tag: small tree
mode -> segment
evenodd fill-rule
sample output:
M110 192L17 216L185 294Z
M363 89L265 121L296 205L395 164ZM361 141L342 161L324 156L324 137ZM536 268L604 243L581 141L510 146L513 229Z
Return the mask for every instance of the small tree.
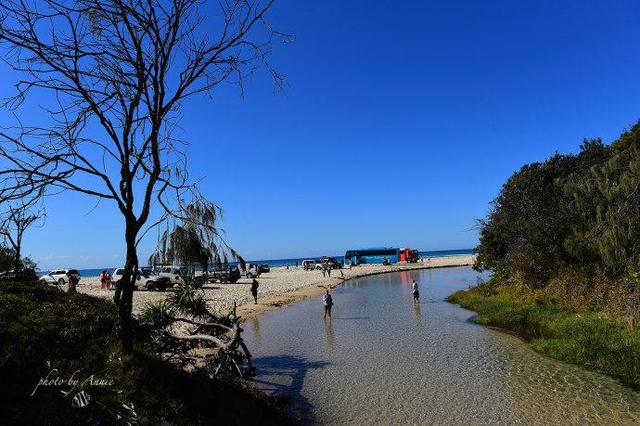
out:
M232 248L226 242L222 235L222 231L217 225L218 219L222 214L222 210L214 204L200 198L185 206L178 218L173 217L160 237L156 248L150 257L150 264L177 263L191 267L198 266L206 271L211 263L228 263L229 257L244 264L242 257Z
M263 20L274 0L225 0L218 2L199 0L38 0L37 5L27 0L3 0L0 4L0 42L5 48L5 59L22 78L16 83L17 93L7 102L10 107L18 108L33 90L44 91L52 101L44 114L49 120L43 124L19 124L16 128L0 132L0 159L8 165L0 173L0 187L3 192L14 194L44 187L74 191L115 204L123 218L126 255L123 277L113 296L121 317L123 343L126 350L132 349L131 313L134 284L132 278L138 266L137 245L144 234L154 205L161 206L167 215L173 214L174 198L197 189L189 178L185 155L173 134L178 110L186 100L197 94L210 93L223 82L233 79L239 83L260 64L264 63L278 85L281 77L265 62L275 31ZM6 185L4 179L18 175L17 185ZM207 14L203 4L218 9Z
M28 228L41 224L45 217L45 212L43 208L36 207L37 199L33 199L29 201L21 200L5 202L6 210L0 214L0 234L4 239L11 251L13 258L12 266L14 271L18 272L25 268L30 268L34 266L32 261L28 260L26 263L22 256L22 243L24 235Z

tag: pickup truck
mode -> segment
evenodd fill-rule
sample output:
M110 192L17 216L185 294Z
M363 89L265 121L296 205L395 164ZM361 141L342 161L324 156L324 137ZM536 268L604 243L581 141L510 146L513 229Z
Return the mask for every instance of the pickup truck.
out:
M241 274L240 270L237 266L233 266L226 269L214 269L209 271L208 276L208 281L213 282L219 281L221 283L235 283L241 278Z

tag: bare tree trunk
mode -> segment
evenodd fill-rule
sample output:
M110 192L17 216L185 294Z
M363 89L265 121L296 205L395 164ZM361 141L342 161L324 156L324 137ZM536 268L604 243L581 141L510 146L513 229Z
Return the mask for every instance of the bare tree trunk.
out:
M126 258L123 275L118 284L114 296L114 301L118 307L121 324L121 339L124 351L131 352L133 348L133 333L131 317L132 317L132 306L133 292L135 281L135 275L138 269L138 261L136 243L136 239L138 228L134 220L127 219L126 224L125 238L126 240Z
M33 90L42 89L56 95L46 107L50 120L44 127L19 125L9 133L0 128L0 199L16 200L25 195L51 187L61 191L68 190L115 203L124 217L126 246L124 273L113 296L121 319L123 348L131 351L133 344L131 316L135 273L138 266L136 241L156 202L164 212L161 219L145 226L147 231L169 217L180 218L183 201L201 196L188 176L187 157L175 143L174 120L184 101L197 94L211 93L228 78L241 80L253 72L255 63L264 63L279 87L283 78L265 61L271 45L270 38L281 35L263 20L274 0L228 0L210 3L219 5L213 21L218 28L208 34L199 0L122 0L78 1L38 0L36 4L19 0L0 0L0 40L7 48L0 56L16 72L24 75L16 85L17 92L8 103L17 109ZM268 33L254 40L251 36L259 25ZM120 169L120 176L107 172ZM206 220L215 221L216 211ZM85 125L96 122L95 130Z
M21 258L21 243L18 243L15 248L14 259L14 266L13 268L16 273L20 271L22 269Z

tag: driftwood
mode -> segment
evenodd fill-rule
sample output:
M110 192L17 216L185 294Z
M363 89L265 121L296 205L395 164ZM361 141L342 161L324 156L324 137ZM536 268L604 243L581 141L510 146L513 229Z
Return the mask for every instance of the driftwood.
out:
M227 346L225 342L212 336L208 335L199 334L195 335L179 335L169 332L166 333L174 339L192 341L206 341L211 342L222 348L222 347Z
M176 317L176 318L172 319L177 322L183 322L188 323L194 325L209 327L215 327L223 329L229 332L233 331L233 329L232 328L222 324L216 323L203 322L189 319Z
M236 304L234 300L233 322L231 327L217 323L206 322L185 318L173 318L173 322L181 322L198 326L193 334L179 334L165 329L164 335L176 343L170 345L174 350L170 351L170 357L176 357L191 364L195 361L204 361L204 364L212 370L211 376L214 377L223 372L238 375L243 378L254 373L254 369L251 362L251 354L241 336L243 330L240 326L238 317L236 315ZM203 358L192 357L187 355L188 350L196 347L214 350L213 354L208 355ZM214 327L224 332L220 335L215 336L201 332L202 327ZM249 368L242 368L246 360Z

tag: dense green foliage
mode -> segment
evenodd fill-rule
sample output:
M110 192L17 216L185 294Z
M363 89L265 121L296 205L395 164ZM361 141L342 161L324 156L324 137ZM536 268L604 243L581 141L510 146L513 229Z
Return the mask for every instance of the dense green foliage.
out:
M211 380L203 374L184 372L146 350L144 327L136 327L136 345L133 353L123 353L118 338L118 318L116 305L108 301L80 294L68 294L53 288L34 283L0 284L0 400L0 424L116 424L128 421L146 424L190 424L287 423L287 419L264 399L234 382ZM83 389L89 397L86 407L74 406L74 399ZM40 386L34 391L40 380L49 374L51 379L58 377L67 382ZM78 381L75 387L68 382L71 377Z
M468 290L458 292L449 297L449 301L479 313L475 320L479 324L497 327L512 331L529 341L533 349L557 359L582 366L618 378L625 383L640 388L640 329L630 328L618 321L610 319L597 312L579 312L567 308L558 300L542 291L532 292L514 285L496 287L490 284L485 284Z
M8 271L13 269L14 267L15 251L11 248L4 245L0 245L0 271ZM28 257L21 257L21 267L25 269L36 269L36 263Z
M586 140L577 154L556 154L543 162L526 165L509 178L494 201L488 217L480 222L480 239L476 268L494 270L494 283L501 284L508 282L521 284L528 290L545 289L570 303L594 310L603 310L634 325L639 318L640 285L637 273L640 269L640 122L608 147L599 140Z
M534 349L558 359L576 364L614 376L631 385L640 386L640 329L636 327L640 317L640 131L640 122L607 147L599 139L585 140L578 154L556 154L543 162L525 165L509 178L492 204L488 217L480 222L480 241L475 269L493 271L491 280L474 288L453 294L448 300L480 313L475 322L513 331L528 340Z

